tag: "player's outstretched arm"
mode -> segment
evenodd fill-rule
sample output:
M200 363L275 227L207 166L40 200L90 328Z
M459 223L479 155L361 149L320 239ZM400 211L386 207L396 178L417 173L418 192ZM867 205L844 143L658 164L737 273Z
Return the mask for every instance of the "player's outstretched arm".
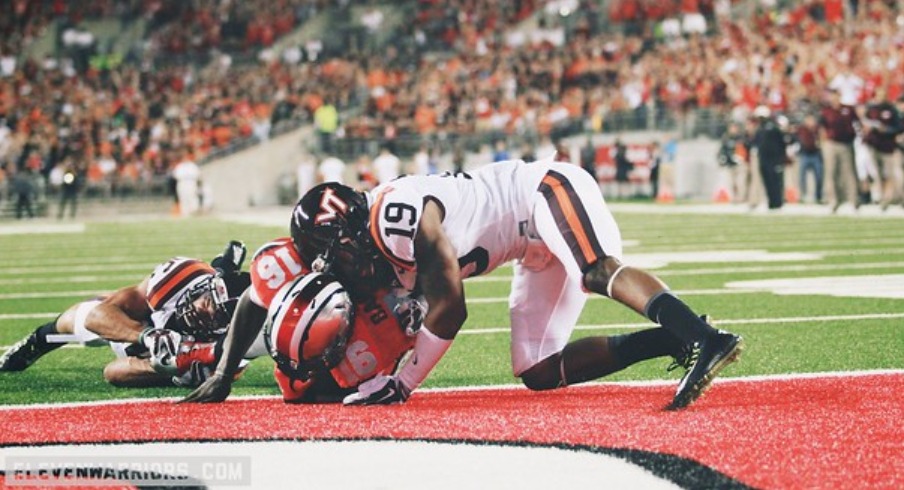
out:
M253 303L250 298L250 289L247 289L239 299L236 310L224 340L223 353L220 359L215 373L196 389L179 402L212 403L224 401L228 396L231 390L231 384L238 370L239 364L263 326L268 311Z
M85 320L85 327L105 339L111 341L134 343L138 342L146 321L150 318L151 311L146 299L147 279L136 286L131 286L119 289L101 302L98 306L94 308Z

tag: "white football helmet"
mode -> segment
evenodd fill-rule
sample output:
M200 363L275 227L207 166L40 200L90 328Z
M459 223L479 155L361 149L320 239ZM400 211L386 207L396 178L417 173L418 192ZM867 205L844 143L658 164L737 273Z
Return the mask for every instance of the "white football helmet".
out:
M344 357L347 343L353 329L355 308L345 288L331 275L314 272L298 278L282 287L269 307L264 329L267 348L280 370L291 378L307 380L317 371L327 371L338 365Z

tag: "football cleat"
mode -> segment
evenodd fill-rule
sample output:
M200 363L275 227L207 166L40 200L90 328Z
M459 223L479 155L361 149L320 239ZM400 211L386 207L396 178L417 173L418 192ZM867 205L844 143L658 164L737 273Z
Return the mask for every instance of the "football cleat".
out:
M697 360L700 351L699 346L699 342L695 342L693 343L684 345L679 353L674 358L673 362L667 367L667 371L670 372L679 368L684 368L687 372L693 365L693 363Z
M45 354L53 350L57 345L45 343L43 347L38 344L37 334L33 333L21 340L11 347L0 359L0 372L16 372L23 371Z
M715 334L699 343L699 352L691 367L680 381L673 400L666 408L671 411L685 408L699 398L710 385L719 372L728 365L737 360L744 347L743 337L720 330Z
M682 367L686 372L691 368L699 356L700 346L699 341L683 345L679 352L673 354L673 362L667 367L667 371L670 372ZM705 314L700 316L700 319L710 325L715 325L712 319L709 315Z

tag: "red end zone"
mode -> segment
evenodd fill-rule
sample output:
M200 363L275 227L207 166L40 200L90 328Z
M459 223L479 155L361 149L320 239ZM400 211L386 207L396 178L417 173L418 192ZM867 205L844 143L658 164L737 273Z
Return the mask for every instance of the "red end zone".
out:
M603 384L539 393L521 389L507 389L422 393L400 406L348 408L334 405L292 406L275 399L234 401L217 405L177 405L167 402L130 403L0 410L0 447L71 442L154 441L244 439L355 439L370 438L498 441L634 449L689 458L749 485L764 488L903 488L904 482L904 373L850 375L760 381L740 380L717 383L706 397L684 412L662 412L673 391L671 386L633 386Z

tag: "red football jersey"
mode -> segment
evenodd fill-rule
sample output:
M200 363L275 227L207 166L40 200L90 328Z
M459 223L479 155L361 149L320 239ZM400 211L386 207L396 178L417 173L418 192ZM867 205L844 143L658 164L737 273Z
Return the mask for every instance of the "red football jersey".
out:
M379 374L391 374L404 354L413 347L414 339L406 335L393 312L394 297L386 290L382 290L370 300L356 304L355 326L349 339L345 357L330 373L339 387L351 388ZM268 308L281 287L311 270L303 262L290 238L281 238L266 244L255 253L250 266L251 282L251 300L263 308ZM275 376L286 401L301 399L313 382L290 381L276 369Z

